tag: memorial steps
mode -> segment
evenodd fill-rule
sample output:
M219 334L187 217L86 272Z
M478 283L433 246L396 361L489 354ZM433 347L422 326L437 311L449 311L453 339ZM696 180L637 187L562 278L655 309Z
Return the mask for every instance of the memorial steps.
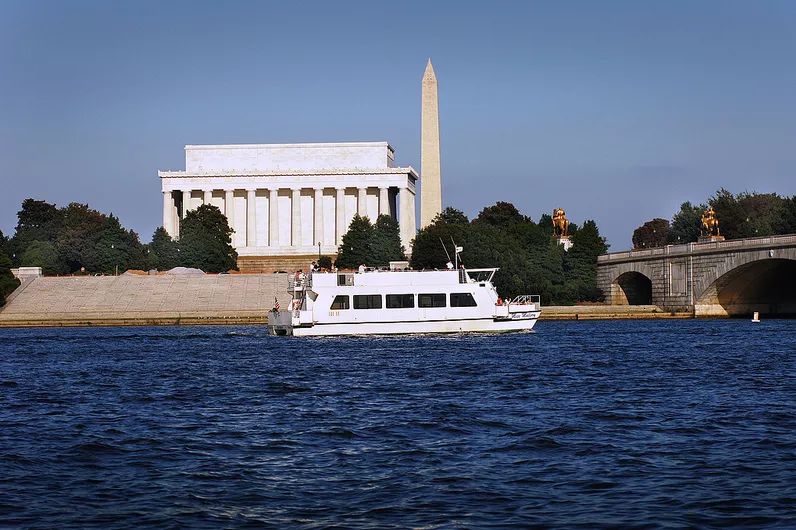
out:
M313 255L295 256L239 256L237 262L238 267L241 272L252 273L264 273L283 272L292 273L299 270L306 272L310 270L312 262L318 260L317 254ZM331 256L333 262L336 258L335 254Z
M290 302L286 274L235 274L186 276L166 275L125 275L120 276L40 277L27 282L17 289L7 305L0 310L0 326L134 325L185 324L264 323L277 298L283 308Z

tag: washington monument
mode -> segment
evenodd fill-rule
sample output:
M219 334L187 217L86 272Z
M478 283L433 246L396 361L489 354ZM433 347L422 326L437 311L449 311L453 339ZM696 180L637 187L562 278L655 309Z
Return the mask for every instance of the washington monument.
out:
M421 149L421 218L420 229L428 226L436 215L442 211L441 188L440 149L438 109L437 81L431 60L429 59L423 76L422 85Z

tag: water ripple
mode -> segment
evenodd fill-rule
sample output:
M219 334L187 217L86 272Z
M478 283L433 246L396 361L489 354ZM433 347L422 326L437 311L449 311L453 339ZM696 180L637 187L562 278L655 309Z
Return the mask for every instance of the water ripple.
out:
M742 321L542 322L534 334L304 339L268 337L263 327L196 327L0 330L0 527L71 528L235 528L260 527L343 528L468 527L667 528L789 528L796 517L796 334L792 321L770 320L754 326Z

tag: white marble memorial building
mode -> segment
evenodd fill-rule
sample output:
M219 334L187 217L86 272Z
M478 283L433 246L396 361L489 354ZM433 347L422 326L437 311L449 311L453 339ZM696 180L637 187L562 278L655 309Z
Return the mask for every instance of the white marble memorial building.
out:
M354 215L358 213L375 221L378 215L387 214L398 220L403 244L408 251L416 231L415 206L417 174L412 167L394 167L394 150L385 142L223 145L186 145L185 150L186 162L184 171L159 171L163 196L163 226L172 237L178 237L180 221L187 211L206 203L215 205L226 215L233 230L233 243L239 255L239 267L243 270L267 271L305 266L320 253L333 256Z

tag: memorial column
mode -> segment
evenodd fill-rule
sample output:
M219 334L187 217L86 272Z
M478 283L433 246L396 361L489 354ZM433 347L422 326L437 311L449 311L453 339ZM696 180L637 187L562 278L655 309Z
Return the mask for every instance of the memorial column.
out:
M357 214L361 217L367 216L367 188L358 188Z
M379 187L379 215L388 215L388 217L390 213L389 202L389 197L388 188L384 187Z
M180 220L179 211L177 207L177 203L174 199L173 191L171 199L172 198L171 202L172 206L172 228L176 236L172 238L176 240L179 236L180 230Z
M336 190L336 200L335 204L336 222L335 232L336 236L336 245L342 244L342 238L346 230L345 223L345 188L338 187Z
M291 245L295 247L301 246L301 206L300 202L301 192L301 188L291 188L292 193L291 204Z
M408 188L399 188L399 222L401 241L405 249L410 249L410 243L414 235L414 205L411 200L410 191Z
M227 218L229 226L232 227L234 226L234 190L225 190L224 211L225 215Z
M212 190L205 189L204 191L203 189L203 205L207 205L211 204L212 194Z
M173 221L173 213L174 203L171 191L163 191L163 227L169 235L170 237L175 238L175 233Z
M184 218L187 212L190 203L191 195L191 190L182 190L182 218Z
M270 188L269 193L269 246L278 246L279 242L279 223L278 200L278 188Z
M313 244L323 243L323 188L314 188L314 233Z
M256 218L255 203L256 189L247 189L247 195L246 208L247 212L246 235L246 244L248 247L252 247L256 246Z

